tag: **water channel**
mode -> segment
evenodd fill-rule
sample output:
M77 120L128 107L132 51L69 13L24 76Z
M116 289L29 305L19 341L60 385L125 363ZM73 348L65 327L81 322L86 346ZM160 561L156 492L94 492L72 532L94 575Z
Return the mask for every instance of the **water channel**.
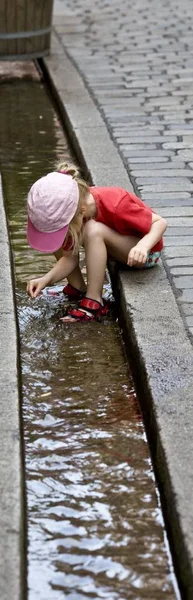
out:
M21 65L17 68L14 64L14 80L11 66L1 67L0 165L14 260L17 304L21 345L22 381L22 406L24 426L28 525L28 600L59 600L65 598L69 600L99 599L116 600L172 600L179 597L170 556L144 428L138 402L136 398L117 322L112 319L99 323L64 325L59 321L64 301L62 297L42 297L33 302L26 294L26 281L46 271L53 262L52 257L34 252L27 246L25 237L26 219L25 198L30 185L39 177L51 170L61 157L70 160L72 153L56 112L49 96L33 65Z

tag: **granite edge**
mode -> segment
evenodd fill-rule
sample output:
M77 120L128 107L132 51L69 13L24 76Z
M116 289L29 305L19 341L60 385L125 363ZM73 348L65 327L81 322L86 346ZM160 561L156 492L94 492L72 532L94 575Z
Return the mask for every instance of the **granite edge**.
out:
M1 231L0 236L2 285L0 305L0 380L1 384L0 405L1 418L0 453L0 536L1 543L0 558L0 600L8 600L12 599L19 600L26 598L26 561L25 500L24 475L24 455L21 408L20 362L19 357L19 341L14 292L14 279L11 253L4 201L2 180L0 175L0 211Z

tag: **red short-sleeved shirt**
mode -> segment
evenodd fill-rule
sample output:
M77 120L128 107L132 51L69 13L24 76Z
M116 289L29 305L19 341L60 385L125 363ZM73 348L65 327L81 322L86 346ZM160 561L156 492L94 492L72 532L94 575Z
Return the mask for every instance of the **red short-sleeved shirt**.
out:
M97 214L95 218L96 221L103 223L112 229L124 235L132 235L141 238L150 231L152 223L152 215L153 211L139 198L132 193L117 187L90 187L90 191L94 198L97 208ZM160 251L163 247L163 238L151 249L154 251ZM70 250L70 239L65 245L65 241L62 248L65 250Z

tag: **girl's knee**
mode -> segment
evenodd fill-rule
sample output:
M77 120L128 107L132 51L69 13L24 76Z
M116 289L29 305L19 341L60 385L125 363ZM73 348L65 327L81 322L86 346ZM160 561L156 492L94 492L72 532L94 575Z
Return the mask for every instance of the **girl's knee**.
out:
M91 239L92 238L99 237L103 238L104 236L103 228L103 224L99 222L97 222L93 219L91 219L85 223L84 227L83 242L87 242L86 241Z

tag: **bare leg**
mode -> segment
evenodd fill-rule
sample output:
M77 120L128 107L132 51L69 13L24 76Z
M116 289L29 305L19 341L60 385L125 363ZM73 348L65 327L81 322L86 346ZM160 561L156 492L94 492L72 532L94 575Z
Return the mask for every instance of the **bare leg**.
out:
M71 274L67 276L68 283L77 289L84 292L86 289L86 287L85 282L80 269L79 265L78 265Z
M87 287L86 296L95 300L101 302L103 284L104 282L105 272L107 260L107 250L102 234L101 236L100 224L96 223L94 220L90 220L85 227L84 238L83 242L84 244L86 261L87 277Z
M139 238L132 236L128 236L120 234L101 223L99 223L93 220L91 220L86 223L84 230L84 237L83 242L85 249L87 273L87 287L86 296L102 303L102 288L103 286L107 261L107 255L110 255L121 262L127 264L128 253L133 246L135 246Z
M72 255L72 264L74 264L74 268L69 274L67 277L68 283L78 290L85 292L86 288L85 282L83 277L81 271L79 264L79 255L75 256ZM57 260L59 260L62 256L66 256L67 260L71 254L68 250L68 252L63 251L62 247L61 249L54 253L54 254Z

